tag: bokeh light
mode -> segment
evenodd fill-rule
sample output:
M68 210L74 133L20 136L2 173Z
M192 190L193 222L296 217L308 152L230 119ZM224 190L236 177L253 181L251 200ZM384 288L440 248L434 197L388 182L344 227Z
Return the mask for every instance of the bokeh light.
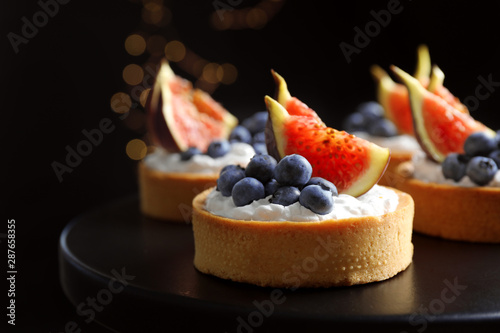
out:
M122 73L123 78L126 83L130 85L136 85L142 82L142 81L144 77L144 72L142 68L139 65L135 64L128 64L124 69Z
M127 52L131 55L136 56L143 54L146 49L146 42L142 36L138 34L132 34L127 37L125 41L125 48Z
M186 48L183 43L177 40L174 40L167 43L164 50L166 58L170 61L177 62L181 61L185 58L186 54Z
M237 78L238 74L237 68L233 65L229 63L226 63L221 65L218 69L217 75L219 79L220 82L224 84L229 85L235 82Z
M119 114L123 114L129 111L132 105L132 101L130 96L126 93L122 92L117 92L111 97L110 102L111 109L115 112Z
M217 74L218 68L220 67L218 64L214 63L208 63L203 67L202 78L206 81L213 84L219 82L219 80Z
M266 24L268 20L267 15L265 11L259 8L251 8L246 14L246 22L249 27L255 29L259 29L263 28Z
M134 160L139 160L143 159L146 155L148 150L146 143L142 140L138 139L132 139L127 143L126 148L126 153L128 157Z

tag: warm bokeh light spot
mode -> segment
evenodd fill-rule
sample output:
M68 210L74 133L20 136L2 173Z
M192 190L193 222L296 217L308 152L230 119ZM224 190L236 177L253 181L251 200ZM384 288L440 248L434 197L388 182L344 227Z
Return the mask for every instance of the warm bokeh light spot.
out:
M255 29L259 29L263 28L266 24L268 20L267 15L265 11L259 8L253 8L247 12L246 17L246 22L249 27Z
M217 72L217 76L220 82L227 85L231 84L235 82L238 74L237 68L233 65L228 63L224 64L222 64L219 68Z
M136 85L142 82L144 76L144 72L142 68L139 65L135 64L128 64L124 69L122 73L123 78L126 83L130 85Z
M177 62L181 61L185 58L186 54L186 48L182 42L175 40L168 42L165 47L165 54L166 58L170 61Z
M136 56L140 55L145 52L146 46L146 42L142 36L138 34L132 34L127 37L125 41L125 48L127 52L131 55Z
M126 153L128 157L134 160L139 160L143 159L146 155L148 150L146 143L142 140L138 139L133 139L127 143L126 148Z
M132 101L130 96L127 94L123 92L117 92L111 97L110 102L111 109L115 112L121 114L123 114L129 111L132 105Z
M219 65L215 63L208 63L203 67L202 78L206 81L210 83L215 83L219 82L217 75L217 72L220 66L221 65Z

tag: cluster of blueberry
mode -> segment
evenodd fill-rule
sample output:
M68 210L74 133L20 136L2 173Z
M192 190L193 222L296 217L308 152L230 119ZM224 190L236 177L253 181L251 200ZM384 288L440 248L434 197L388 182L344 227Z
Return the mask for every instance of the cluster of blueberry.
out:
M445 159L442 164L442 171L445 178L452 179L457 182L461 180L466 175L477 185L482 186L488 184L495 176L500 167L500 130L495 137L491 137L482 132L477 132L470 135L464 143L464 154L450 153Z
M231 143L236 142L243 142L252 145L256 153L267 154L267 149L265 139L265 129L268 116L268 111L262 111L253 114L253 115L243 120L242 124L235 127L231 132L228 140L220 139L212 141L209 145L205 154L213 158L221 157L225 155L230 151ZM192 158L195 155L202 154L204 153L195 147L190 147L179 154L182 161L186 161Z
M384 109L380 104L374 101L369 101L360 104L356 109L356 111L347 116L343 124L343 128L347 133L360 132L366 132L372 136L389 137L396 136L398 133L397 129L393 123L388 119L384 117Z
M229 139L230 142L243 142L252 145L255 151L258 153L266 154L267 152L266 144L265 139L265 129L268 118L268 111L261 111L255 113L251 116L243 120L240 125L235 127L230 134Z
M259 200L271 195L270 202L276 204L287 206L298 201L303 206L318 214L327 214L333 210L333 197L338 195L337 189L334 184L321 177L312 177L312 166L303 156L295 154L286 156L278 162L272 156L265 154L256 154L250 161L246 168L235 165L228 165L221 170L217 183L217 189L222 195L227 197L231 196L235 206L246 206L255 200Z

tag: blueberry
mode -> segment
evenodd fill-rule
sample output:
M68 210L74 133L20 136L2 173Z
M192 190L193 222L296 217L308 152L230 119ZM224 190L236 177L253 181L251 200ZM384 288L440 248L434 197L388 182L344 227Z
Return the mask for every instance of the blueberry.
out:
M497 166L500 170L500 149L496 150L491 153L490 153L488 157L494 160L497 165Z
M180 153L180 158L182 161L186 161L190 159L195 155L201 154L201 152L198 148L194 147L189 147L188 149Z
M255 154L251 159L246 167L245 174L248 177L252 177L257 179L264 184L274 177L274 170L278 162L271 156L266 154Z
M358 111L353 113L349 114L346 118L343 123L343 129L348 132L350 133L358 131L366 131L366 128L365 119L362 114L361 115Z
M358 112L363 116L365 124L369 124L384 117L384 110L382 106L377 102L373 101L370 101L362 103L357 107L356 112Z
M243 171L244 174L245 169L240 166L240 165L233 164L229 164L225 166L220 170L219 175L220 175L225 172L230 170L239 171Z
M249 130L245 127L241 125L237 125L231 132L229 136L229 141L232 142L243 142L249 144L252 142L252 136Z
M264 130L268 119L268 112L266 111L261 111L255 113L251 116L245 119L241 124L241 125L245 127L249 130L251 134L255 134L256 133Z
M396 136L398 133L397 129L393 122L388 119L384 118L381 118L369 124L367 129L369 134L374 135L372 136L389 137Z
M331 182L321 177L312 177L305 185L305 186L314 185L318 185L323 189L331 192L333 196L338 196L338 191L335 185Z
M490 158L481 156L476 156L471 159L467 165L466 173L473 182L480 186L488 184L494 177L498 169L498 168L494 160Z
M268 196L274 194L276 190L280 187L280 184L274 178L270 180L265 184L265 195Z
M297 187L291 186L282 186L277 189L274 193L270 201L271 203L278 204L284 206L288 206L298 201L301 192Z
M300 194L299 199L300 204L309 209L315 213L323 215L330 213L333 209L333 197L331 192L323 189L320 185L310 185L303 188Z
M472 156L486 156L490 154L494 150L497 148L497 143L494 138L489 136L483 132L475 132L468 136L464 143L464 150L467 155Z
M304 185L310 180L312 173L312 167L308 160L302 156L297 154L292 154L285 157L279 161L274 170L274 177L281 185L285 185L294 186L300 187Z
M257 154L268 154L267 147L265 143L253 143L252 146L254 150Z
M235 184L232 190L232 198L235 205L239 207L244 206L249 204L255 200L261 199L265 197L265 191L264 186L261 182L256 179L252 177L245 177L239 181Z
M226 140L213 140L209 145L207 149L207 155L211 156L213 158L221 157L225 155L229 152L230 148L230 143Z
M245 178L245 174L244 169L236 165L229 165L224 168L220 173L219 177L217 180L217 188L221 193L222 195L227 197L231 195L234 185L239 181L244 178Z
M442 168L442 172L445 178L452 179L456 182L460 181L466 174L466 169L467 165L463 158L461 154L451 153L446 156L445 160L441 163Z
M260 131L256 133L252 136L252 143L266 143L265 131Z

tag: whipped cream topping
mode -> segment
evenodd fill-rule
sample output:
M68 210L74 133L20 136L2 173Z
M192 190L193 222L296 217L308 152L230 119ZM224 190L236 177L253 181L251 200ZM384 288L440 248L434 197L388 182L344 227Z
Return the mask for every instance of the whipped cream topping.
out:
M170 153L160 148L155 149L155 151L145 157L144 162L147 167L160 171L166 172L193 173L201 173L206 174L217 173L225 166L229 164L237 164L245 168L251 158L255 155L255 151L251 145L244 143L232 143L230 151L225 155L221 157L215 158L203 154L195 155L187 161L182 161L179 153Z
M396 152L414 152L421 151L421 148L418 142L413 136L407 135L399 135L391 137L387 137L373 136L365 132L354 132L353 134L356 136L374 143L379 146L389 149Z
M213 190L207 197L205 205L205 209L212 214L228 218L240 220L269 221L286 221L307 222L368 216L379 216L395 210L399 202L398 195L391 189L376 185L374 185L368 192L356 198L350 195L342 194L334 198L334 207L331 213L323 215L317 214L302 205L298 202L288 206L270 203L269 200L271 196L255 201L248 205L240 207L235 206L231 197L224 197L219 191Z
M429 182L441 184L445 184L464 187L479 187L468 176L464 176L459 182L455 182L454 180L450 179L446 179L443 174L441 164L435 162L430 160L426 156L426 155L423 151L413 155L414 171L413 177L417 179L425 182ZM490 183L484 186L493 187L500 187L500 170L495 175L495 176Z

